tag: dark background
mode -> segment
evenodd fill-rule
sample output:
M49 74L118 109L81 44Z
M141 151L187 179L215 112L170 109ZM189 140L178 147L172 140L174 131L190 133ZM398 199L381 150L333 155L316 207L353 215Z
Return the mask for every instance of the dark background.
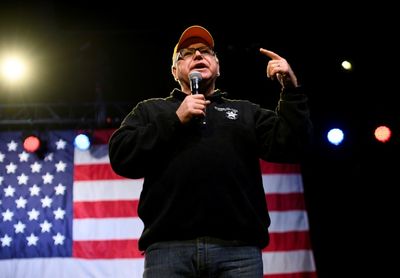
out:
M17 88L0 87L0 100L2 105L25 104L62 104L73 108L77 103L116 102L130 108L140 100L152 97L166 97L176 85L170 72L172 51L182 31L191 24L201 24L211 31L216 42L216 49L221 65L221 76L217 83L219 88L228 92L232 98L247 99L273 109L279 97L279 85L266 78L265 70L268 59L257 51L261 47L272 50L288 60L308 94L313 121L315 125L315 143L303 166L306 204L309 212L311 238L319 277L361 277L366 274L384 277L394 269L394 260L388 252L396 252L397 237L395 228L398 216L396 187L400 184L397 178L399 146L399 111L397 107L399 47L396 10L382 1L373 5L342 3L337 1L317 4L246 1L242 3L192 2L174 2L166 3L122 1L34 1L2 1L0 5L0 48L22 47L35 59L37 79L28 85ZM325 132L332 127L342 127L346 133L344 144L336 148L325 143ZM393 139L385 145L373 140L373 131L377 124L385 124L393 128ZM125 111L108 113L107 127L117 126ZM350 72L342 71L340 64L343 59L349 59L355 68Z

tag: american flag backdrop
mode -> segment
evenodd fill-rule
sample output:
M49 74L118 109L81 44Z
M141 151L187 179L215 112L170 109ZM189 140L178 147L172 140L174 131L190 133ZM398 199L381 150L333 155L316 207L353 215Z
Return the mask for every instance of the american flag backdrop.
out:
M78 131L70 130L46 131L41 137L46 139L47 149L42 156L25 152L22 146L22 132L0 132L0 278L51 278L55 277L136 278L142 277L144 257L136 246L143 227L142 223L137 215L137 206L143 180L131 180L120 177L113 172L109 164L107 141L113 130L96 130L93 135L95 144L87 151L81 151L73 147L73 140ZM271 235L271 244L263 251L264 269L264 277L279 278L317 278L313 254L310 242L307 213L304 202L302 178L299 165L287 164L274 164L261 161L264 185L272 222L270 229Z

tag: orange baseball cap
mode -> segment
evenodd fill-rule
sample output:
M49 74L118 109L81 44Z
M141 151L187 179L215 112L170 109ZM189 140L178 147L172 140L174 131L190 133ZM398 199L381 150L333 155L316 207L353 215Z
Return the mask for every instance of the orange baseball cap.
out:
M214 49L214 40L212 36L209 31L205 28L201 26L197 25L193 25L184 30L174 49L172 58L172 62L175 63L177 52L184 47L194 43L201 42L206 44L207 45L212 49Z

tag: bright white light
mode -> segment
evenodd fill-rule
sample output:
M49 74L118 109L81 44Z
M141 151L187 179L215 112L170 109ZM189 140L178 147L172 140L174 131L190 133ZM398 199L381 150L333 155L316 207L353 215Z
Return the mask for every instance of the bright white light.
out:
M15 56L11 57L8 57L3 60L1 66L1 72L3 76L7 81L14 82L20 81L26 77L27 70L27 66L23 59Z
M343 61L342 63L342 67L346 70L350 70L352 69L352 65L351 62L347 61Z
M333 145L338 145L342 142L344 138L344 134L342 130L338 128L333 128L335 129L332 129L328 132L327 137L330 143L335 144Z

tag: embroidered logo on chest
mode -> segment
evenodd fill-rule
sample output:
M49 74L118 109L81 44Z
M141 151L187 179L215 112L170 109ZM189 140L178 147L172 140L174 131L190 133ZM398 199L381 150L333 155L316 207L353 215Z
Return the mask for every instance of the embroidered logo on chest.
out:
M233 108L225 107L219 107L215 106L214 109L220 112L224 112L227 119L234 120L238 119L238 110Z

